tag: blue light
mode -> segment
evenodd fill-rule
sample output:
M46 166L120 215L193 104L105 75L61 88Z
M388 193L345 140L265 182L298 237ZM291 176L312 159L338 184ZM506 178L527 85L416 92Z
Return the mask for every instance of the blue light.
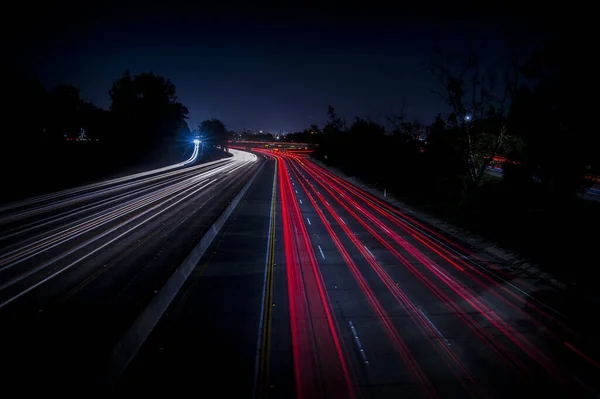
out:
M194 139L193 142L194 144L198 145L202 142L200 140L196 139Z

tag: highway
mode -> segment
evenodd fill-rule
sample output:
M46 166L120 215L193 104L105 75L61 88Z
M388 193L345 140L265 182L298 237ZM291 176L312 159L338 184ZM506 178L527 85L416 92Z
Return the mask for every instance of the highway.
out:
M3 363L2 385L4 389L17 388L21 394L42 389L46 392L80 393L94 386L104 386L114 348L124 334L232 199L263 162L256 155L235 150L230 151L233 156L202 164L194 165L200 148L196 142L193 154L187 161L166 167L28 199L0 207L0 358Z
M589 200L600 201L600 183L595 183L595 184L584 192L581 196L583 198Z
M216 241L198 265L120 380L117 389L120 393L193 392L199 396L293 398L463 398L467 397L504 398L514 395L540 397L597 397L599 387L597 354L587 338L572 327L561 312L535 298L536 286L510 274L498 263L398 210L310 162L306 155L254 150L269 159Z
M232 157L192 167L193 159L173 166L26 200L0 208L0 358L3 364L2 386L23 393L40 391L68 394L192 394L209 397L272 398L419 398L598 397L600 364L594 333L582 333L557 306L538 300L537 288L529 281L510 274L500 263L404 213L309 161L307 151L285 152L256 149L254 154L231 148ZM195 251L196 245L231 201L241 199L202 257L193 260L192 271L147 329L147 336L132 328ZM124 363L117 355L130 332L139 342Z

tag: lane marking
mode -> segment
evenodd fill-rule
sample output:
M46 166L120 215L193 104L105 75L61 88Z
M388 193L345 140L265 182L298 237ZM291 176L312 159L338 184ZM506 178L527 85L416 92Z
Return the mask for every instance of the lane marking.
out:
M160 229L156 229L154 232L140 240L137 241L135 245L131 247L109 263L103 265L103 267L99 269L86 279L78 285L57 300L57 304L61 304L65 302L97 278L106 272L113 266L121 260L155 236L160 233L162 234L164 232ZM172 232L178 226L182 224L186 220L182 220L170 231Z
M401 222L406 224L447 250L464 259L466 262L499 280L512 288L516 291L522 294L530 300L562 317L562 318L567 319L562 313L536 298L524 290L491 270L485 266L465 255L447 243L430 234L424 229L417 226L400 215L394 212L373 200L358 192L356 195L368 202L377 207ZM451 237L455 237L455 236L446 232ZM346 183L351 185L352 184L346 181Z
M375 257L372 252L371 252L367 246L364 246L364 247L370 255L371 257L375 258Z
M271 326L273 294L273 274L275 251L275 225L276 203L277 177L277 160L275 157L275 168L273 178L268 240L265 258L265 268L263 284L263 290L261 302L261 311L259 321L255 367L253 398L260 397L264 397L268 391L269 375L269 367Z
M577 382L584 388L592 395L597 398L600 398L600 395L580 380L577 376L573 375L573 379Z
M600 364L593 359L588 356L568 342L565 342L564 345L589 363L597 368L600 368Z
M137 243L122 253L116 258L107 264L104 264L102 268L99 269L86 279L78 285L57 300L57 304L62 304L86 286L92 281L107 271L115 264L137 249L146 242L157 234L163 232L159 229L156 229L153 233L145 237L141 240L137 241Z
M309 218L308 217L306 218L309 225L311 225L311 222Z
M115 384L136 355L187 279L230 216L263 168L265 164L263 163L233 199L207 232L188 255L182 263L174 272L166 283L153 298L149 304L121 339L114 349L110 362L110 366L107 383Z
M318 248L323 259L325 259L325 256L323 252L321 247L320 246L319 244L318 247Z
M353 324L350 320L349 324L354 338L357 345L362 358L363 358L364 363L368 365L369 363L365 352L360 341L359 337Z
M10 252L3 254L1 263L5 264L0 270L8 269L30 258L82 235L91 228L96 228L113 221L123 216L156 204L152 209L155 209L182 195L196 185L208 180L224 168L230 168L233 164L222 166L206 171L199 175L186 177L175 184L163 186L158 191L146 193L142 197L134 198L119 206L115 207L107 213L101 212L91 219L84 219L84 223L76 223L63 231L59 228L51 230L50 235L46 237L44 233L36 236L42 238ZM62 257L66 256L95 240L87 240L87 241L62 253ZM28 272L19 276L19 279L27 277L41 268L47 267L50 263L45 262ZM120 224L125 225L139 217L133 217ZM96 239L103 237L106 233L96 236ZM52 261L57 261L62 258L54 257ZM11 284L20 280L13 278ZM6 283L0 289L7 288Z
M339 216L340 221L344 224L346 224L344 220L340 217Z
M299 200L300 204L303 204L302 200L300 198Z
M440 331L430 319L423 310L419 308L419 311L423 316L431 327L435 330L438 335L438 338L440 338L444 341L447 346L451 346L450 342L446 339Z
M14 295L0 304L0 308L4 307L10 303L25 295L33 290L67 271L80 262L88 258L114 242L120 239L141 226L147 223L168 210L201 190L201 188L190 193L168 206L150 216L146 219L98 247L88 252L83 256L60 269L48 275L43 279ZM32 270L16 279L10 284L5 284L2 288L7 287L42 269L44 266L37 266L37 268ZM130 219L130 220L134 220L142 216L147 212L145 211ZM109 234L106 231L100 235L102 236ZM114 230L123 226L117 225L114 229Z

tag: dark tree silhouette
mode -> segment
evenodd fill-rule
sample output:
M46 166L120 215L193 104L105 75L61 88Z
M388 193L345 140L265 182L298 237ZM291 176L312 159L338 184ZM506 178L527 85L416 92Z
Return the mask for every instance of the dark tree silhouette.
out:
M75 139L78 135L84 123L82 112L82 102L80 98L79 89L73 86L67 85L63 85L52 88L47 96L47 110L48 114L46 127L48 136L55 141L59 141L65 138Z
M525 142L525 156L524 160L548 192L562 200L573 199L578 189L587 186L584 175L599 167L598 148L600 144L599 135L594 127L594 112L586 109L588 101L578 101L583 88L587 86L590 74L586 74L582 69L592 64L580 59L584 56L562 40L556 40L533 54L523 67L523 73L534 85L522 87L515 100L515 121L513 128Z
M4 119L3 142L0 148L0 161L3 180L8 185L18 185L19 181L41 171L49 176L24 190L19 190L20 195L34 194L82 183L118 172L135 164L144 164L149 167L164 162L171 162L178 158L182 152L177 145L177 134L185 134L187 127L185 121L188 111L177 99L175 85L165 78L149 73L133 76L126 71L121 78L115 81L110 91L112 103L110 111L101 109L81 99L78 88L68 85L61 85L46 91L42 84L17 70L3 67L2 71L7 78L4 93L10 100L3 103L2 108ZM23 168L7 173L15 162L23 163ZM88 140L75 144L83 130ZM189 148L189 139L184 142Z
M311 134L318 134L322 133L321 130L317 124L311 124L309 128L310 135Z
M189 110L177 100L175 85L169 80L152 73L143 73L139 75L133 76L126 70L121 78L114 82L109 92L111 100L110 112L116 127L115 131L117 135L110 138L121 143L130 151L134 148L144 149L159 148L170 143L174 143L178 134L184 126Z
M224 123L217 119L212 119L205 120L200 124L199 129L200 133L204 136L204 141L211 145L221 147L224 151L228 151L228 135Z
M109 111L97 107L89 102L81 101L79 105L79 110L82 123L81 127L85 129L86 136L92 140L100 139L103 143L108 132L112 129L110 122L110 115Z
M3 159L7 160L15 156L23 156L16 153L28 143L45 141L44 133L46 110L46 93L42 84L18 71L3 67L3 75L5 79L3 86L3 95L6 100L2 102L3 127L2 138L3 143L0 150Z
M513 51L495 66L502 65L499 71L484 67L480 56L472 52L467 55L459 55L439 54L436 59L429 64L429 70L438 80L443 89L435 92L439 94L452 110L451 121L454 128L461 132L463 152L467 166L464 182L463 198L479 186L482 182L489 164L501 150L508 134L508 125L511 115L510 100L517 91L519 82L519 64L516 52Z
M324 133L330 133L341 132L347 130L346 121L341 118L337 115L334 107L331 105L329 105L327 114L328 116L328 121L324 129Z

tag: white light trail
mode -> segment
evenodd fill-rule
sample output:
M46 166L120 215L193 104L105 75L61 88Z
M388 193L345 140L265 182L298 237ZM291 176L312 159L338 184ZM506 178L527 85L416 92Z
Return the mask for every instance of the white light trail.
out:
M5 230L0 236L0 293L13 286L4 305L49 279L45 270L53 265L50 276L60 275L63 268L70 268L96 251L99 245L103 247L109 242L113 242L115 233L121 237L179 203L216 186L221 179L250 165L259 160L255 154L231 149L232 157L182 169L164 168L162 172L143 173L86 186L49 195L38 201L26 201L24 206L14 206L11 213L7 207L3 208L4 216L0 220L0 225L23 220L36 215L36 219ZM197 154L198 144L194 152L188 162L193 162ZM68 260L68 267L57 263L63 259ZM23 239L17 240L22 235Z

